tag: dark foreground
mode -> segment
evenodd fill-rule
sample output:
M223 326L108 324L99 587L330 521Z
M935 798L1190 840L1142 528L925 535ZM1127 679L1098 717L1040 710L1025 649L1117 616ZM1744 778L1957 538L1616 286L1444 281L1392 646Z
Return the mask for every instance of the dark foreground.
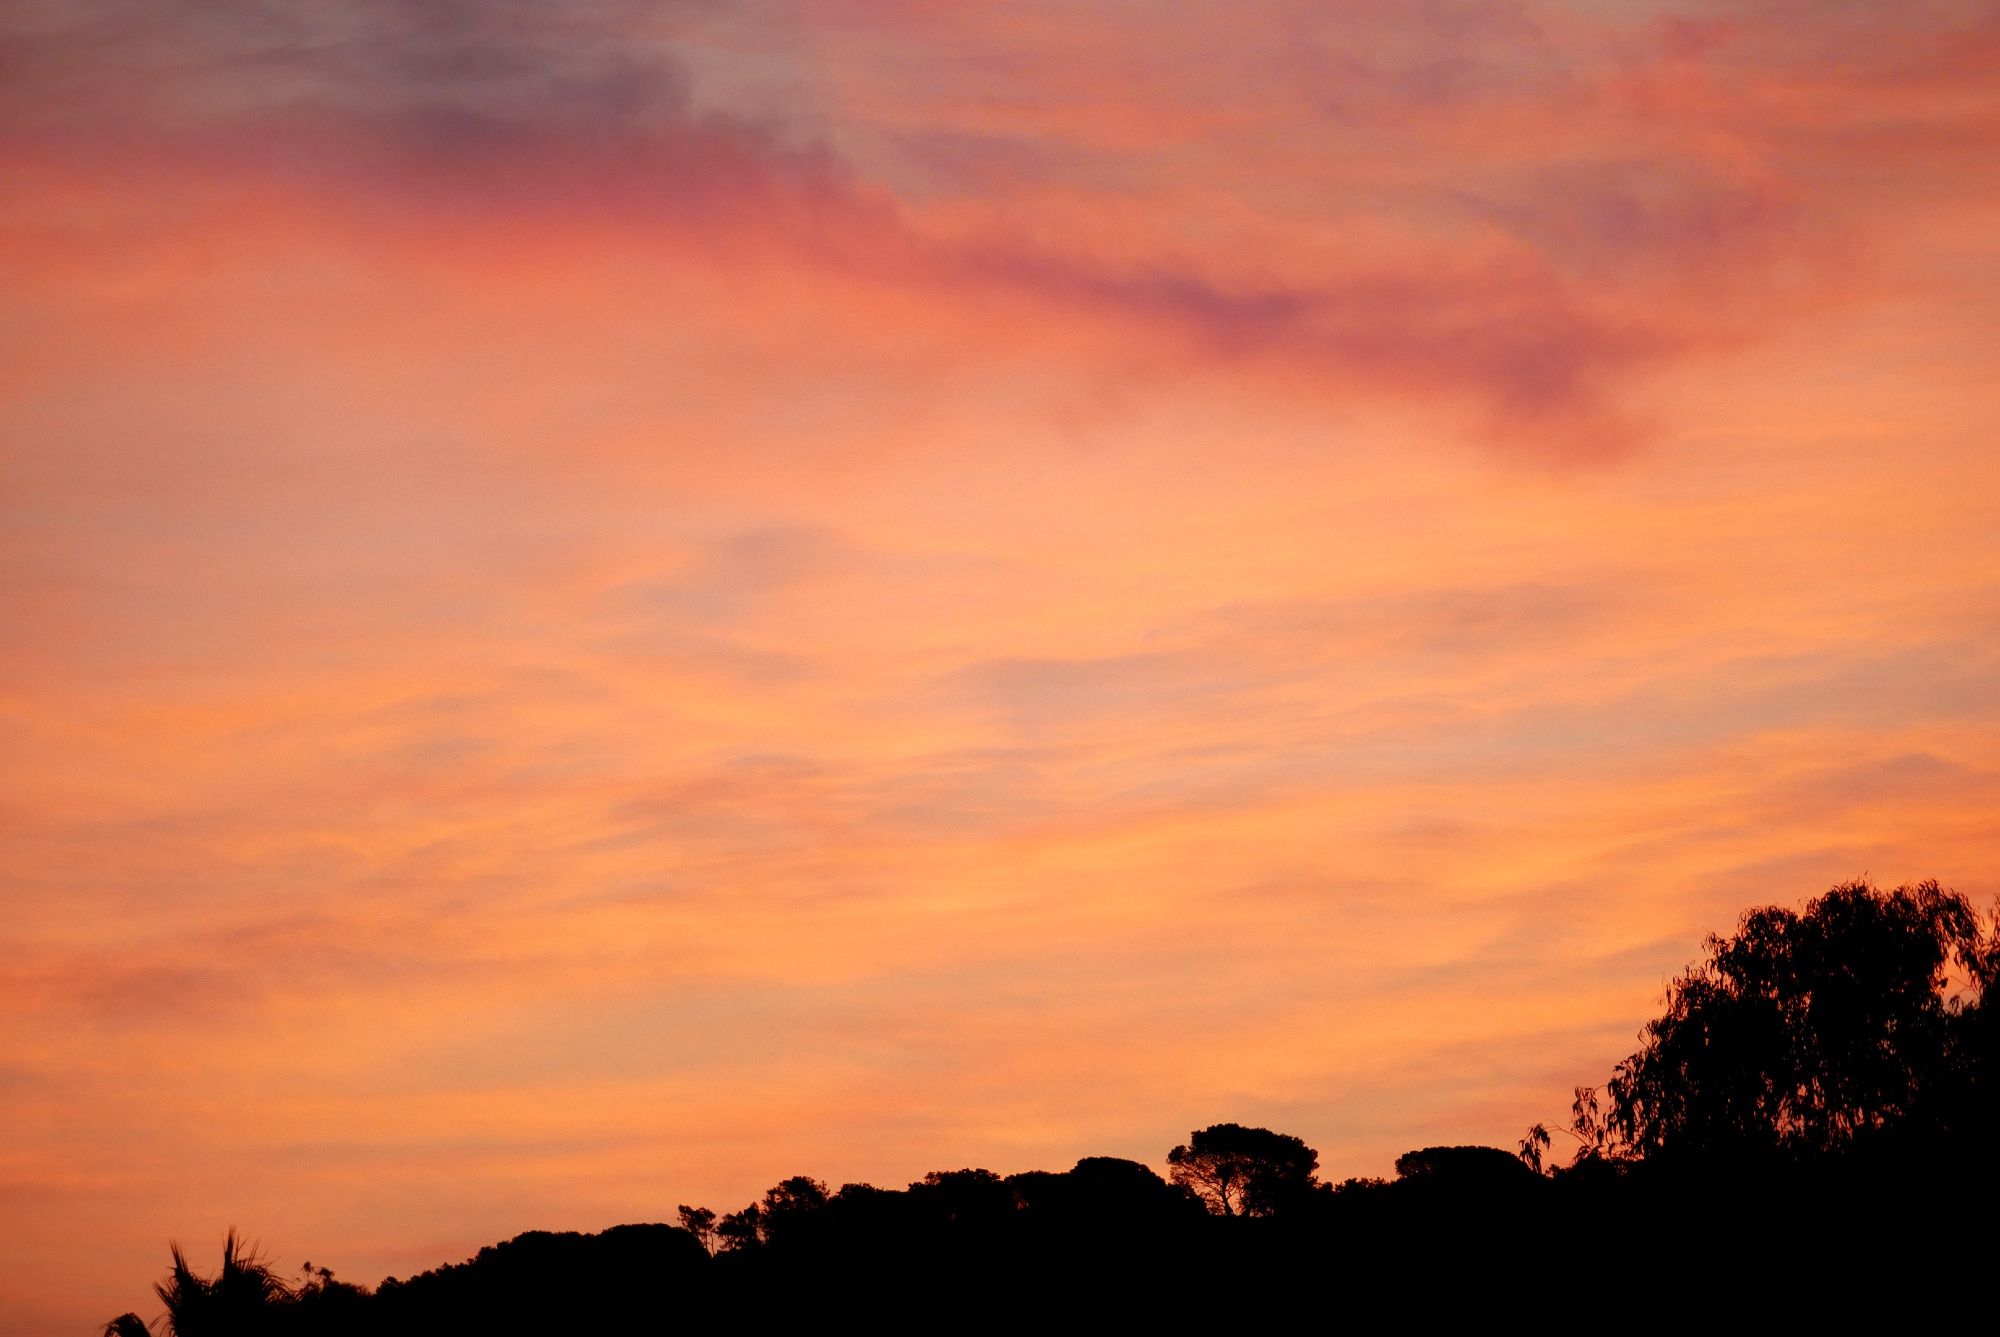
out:
M346 1334L647 1333L702 1327L764 1331L836 1325L907 1330L1273 1326L1315 1328L1523 1319L1537 1329L1795 1328L1830 1322L1910 1329L1988 1312L2000 1249L2000 923L1933 883L1884 891L1856 882L1792 910L1756 909L1668 988L1665 1009L1602 1088L1579 1088L1568 1129L1529 1128L1516 1153L1488 1147L1425 1148L1399 1158L1395 1179L1321 1183L1316 1153L1297 1137L1233 1124L1211 1125L1168 1153L1168 1177L1134 1161L1092 1157L1063 1172L938 1171L900 1191L793 1178L729 1215L681 1205L674 1224L626 1225L593 1235L532 1232L480 1251L475 1258L365 1290L318 1270L294 1286L230 1241L219 1273L201 1273L175 1250L152 1331L177 1337ZM136 1337L150 1325L128 1313L106 1331ZM1572 1150L1567 1167L1544 1167L1557 1141Z
M848 1188L773 1224L766 1240L712 1256L692 1232L667 1224L625 1225L595 1235L530 1233L480 1251L476 1258L367 1291L319 1278L291 1298L181 1320L177 1333L367 1334L666 1332L694 1323L760 1331L840 1322L901 1329L1040 1329L1085 1324L1191 1326L1284 1322L1319 1327L1515 1315L1546 1325L1669 1327L1845 1321L1924 1323L1991 1288L1996 1243L1992 1167L1915 1187L1902 1174L1859 1168L1811 1176L1777 1173L1731 1182L1599 1167L1550 1178L1504 1172L1504 1152L1487 1165L1325 1191L1268 1217L1218 1217L1133 1162L1088 1160L1069 1172L999 1178L964 1171L898 1192Z

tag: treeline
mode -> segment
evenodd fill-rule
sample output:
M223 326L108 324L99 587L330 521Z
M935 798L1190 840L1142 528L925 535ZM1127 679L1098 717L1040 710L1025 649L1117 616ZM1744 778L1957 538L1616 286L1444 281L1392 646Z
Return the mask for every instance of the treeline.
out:
M531 1232L429 1272L367 1290L310 1267L291 1285L230 1238L220 1273L199 1274L175 1248L155 1327L174 1336L658 1331L692 1322L759 1329L833 1320L922 1328L1273 1321L1307 1304L1323 1319L1542 1314L1553 1321L1780 1322L1819 1317L1906 1319L1991 1275L2000 1101L2000 927L1933 882L1886 892L1860 883L1835 888L1800 911L1754 910L1669 987L1665 1010L1605 1085L1579 1089L1566 1126L1533 1125L1515 1149L1431 1146L1400 1157L1394 1179L1323 1180L1315 1151L1298 1137L1225 1122L1198 1131L1166 1154L1167 1176L1135 1161L1089 1157L1063 1172L938 1171L901 1190L792 1177L736 1212L680 1205L673 1224L628 1225L593 1234ZM128 1313L106 1331L133 1337L148 1326Z

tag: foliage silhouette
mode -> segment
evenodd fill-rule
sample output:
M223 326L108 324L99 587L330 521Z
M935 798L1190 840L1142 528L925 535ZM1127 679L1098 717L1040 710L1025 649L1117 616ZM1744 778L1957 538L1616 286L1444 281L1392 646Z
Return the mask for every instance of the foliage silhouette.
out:
M196 1275L178 1246L159 1292L170 1337L377 1335L654 1330L672 1323L786 1328L839 1316L882 1328L1209 1325L1291 1321L1306 1289L1393 1297L1400 1321L1489 1321L1499 1312L1547 1325L1549 1300L1638 1319L1641 1296L1702 1294L1735 1324L1910 1323L1912 1294L1985 1273L1996 1238L1983 1218L1955 1231L1938 1226L2000 1189L1993 1135L2000 1106L1999 928L1932 882L1886 892L1855 882L1792 910L1756 909L1668 988L1665 1010L1605 1085L1578 1087L1568 1129L1534 1125L1516 1149L1431 1145L1398 1157L1395 1177L1318 1182L1318 1154L1298 1137L1234 1123L1211 1124L1168 1153L1169 1179L1137 1161L1091 1156L1065 1171L938 1170L900 1190L792 1176L733 1213L680 1204L677 1225L626 1225L593 1234L528 1232L456 1263L364 1291L308 1264L301 1285L288 1287L230 1231L216 1276ZM107 1337L140 1337L147 1325L130 1313L106 1325ZM1550 1164L1552 1130L1579 1143L1567 1166ZM1548 1274L1557 1293L1526 1280Z
M1885 892L1860 882L1844 884L1809 902L1803 913L1770 906L1744 915L1735 935L1708 937L1705 958L1669 985L1666 1013L1646 1026L1643 1047L1619 1065L1600 1102L1592 1088L1580 1088L1572 1125L1598 1156L1648 1159L1695 1158L1710 1164L1823 1157L1899 1137L1937 1137L1965 1118L1979 1067L1977 1050L1991 1027L1984 1002L1996 965L1994 940L1966 899L1929 882Z
M661 1223L617 1226L598 1234L530 1232L482 1250L466 1263L444 1266L403 1281L388 1279L375 1291L367 1326L350 1329L355 1332L392 1333L583 1331L657 1326L659 1307L668 1298L697 1286L711 1258L689 1232Z
M155 1285L155 1293L166 1308L167 1329L176 1337L235 1337L239 1334L256 1332L270 1309L294 1300L294 1293L231 1227L225 1235L221 1265L214 1277L203 1277L194 1271L177 1241L169 1244L172 1266L167 1278Z
M1302 1201L1315 1185L1317 1153L1297 1137L1226 1122L1193 1132L1188 1143L1174 1148L1168 1154L1172 1181L1192 1191L1214 1212L1223 1216L1268 1216Z
M680 1204L677 1209L677 1218L681 1228L689 1232L706 1251L712 1254L716 1247L717 1214L709 1209Z
M1420 1149L1405 1153L1396 1160L1396 1171L1401 1180L1503 1189L1519 1187L1525 1178L1533 1178L1533 1171L1524 1165L1519 1157L1496 1148L1481 1146L1440 1146Z
M1542 1173L1545 1159L1551 1145L1551 1135L1543 1123L1537 1122L1529 1127L1518 1145L1517 1156L1530 1171L1538 1175Z

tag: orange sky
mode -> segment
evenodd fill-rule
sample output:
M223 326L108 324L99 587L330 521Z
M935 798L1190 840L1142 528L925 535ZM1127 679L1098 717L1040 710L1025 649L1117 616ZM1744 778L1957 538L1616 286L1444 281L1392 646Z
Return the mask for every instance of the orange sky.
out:
M1987 903L2000 891L2000 480L1993 350L2000 341L2000 10L1991 4L891 4L171 3L15 1L0 18L0 697L0 1333L78 1330L145 1301L174 1235L206 1259L225 1225L369 1283L522 1231L666 1218L680 1201L732 1209L788 1173L899 1185L935 1167L1060 1168L1086 1153L1160 1160L1195 1125L1237 1119L1305 1136L1337 1179L1431 1142L1511 1143L1631 1049L1667 978L1748 903L1800 900L1844 878L1938 879Z

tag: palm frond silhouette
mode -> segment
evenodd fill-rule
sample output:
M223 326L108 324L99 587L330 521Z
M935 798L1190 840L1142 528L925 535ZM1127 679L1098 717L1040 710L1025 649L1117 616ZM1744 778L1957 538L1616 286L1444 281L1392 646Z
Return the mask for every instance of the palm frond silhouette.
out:
M167 1331L174 1337L238 1337L268 1322L270 1306L290 1300L293 1292L231 1227L225 1235L221 1268L213 1277L204 1277L193 1271L180 1244L171 1242L172 1269L168 1277L154 1286L155 1292L166 1307ZM119 1332L116 1337L136 1337L136 1332Z

